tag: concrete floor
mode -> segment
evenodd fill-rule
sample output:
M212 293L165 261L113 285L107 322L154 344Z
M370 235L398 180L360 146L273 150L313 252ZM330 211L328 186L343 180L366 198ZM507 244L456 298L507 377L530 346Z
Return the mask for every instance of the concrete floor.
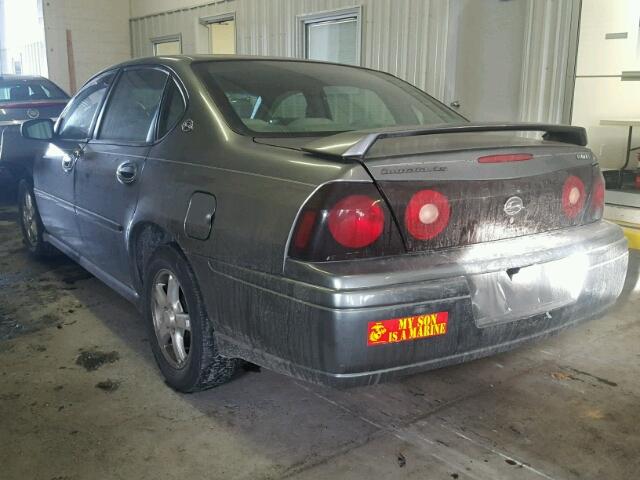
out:
M640 472L640 291L638 280L640 255L634 253L627 286L616 308L602 319L575 328L552 339L509 353L372 387L340 391L308 384L266 371L242 373L235 381L216 389L193 395L179 395L164 385L151 354L142 323L134 308L69 260L62 258L40 264L26 256L15 223L15 208L0 206L0 479L167 479L171 478L242 479L294 478L299 479L355 478L369 480L387 478L454 479L637 479Z

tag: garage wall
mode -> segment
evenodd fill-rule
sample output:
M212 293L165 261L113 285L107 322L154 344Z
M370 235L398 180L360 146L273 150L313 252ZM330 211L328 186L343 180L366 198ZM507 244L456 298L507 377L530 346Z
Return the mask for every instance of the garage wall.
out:
M569 123L573 90L573 77L580 0L218 0L194 5L198 0L131 0L131 16L132 52L135 57L153 55L152 39L181 35L183 53L209 53L209 47L206 27L200 24L199 18L236 13L237 52L241 54L287 56L297 56L298 33L296 29L296 16L357 6L362 6L362 65L390 72L408 81L447 103L461 99L463 89L469 97L474 95L457 74L460 57L474 65L464 65L474 76L474 81L491 86L490 92L479 92L476 98L464 98L465 106L477 105L479 112L466 112L473 117L486 119L517 120ZM487 18L468 18L477 37L466 44L487 46L484 57L465 54L466 49L461 41L467 32L461 32L461 12L476 11ZM493 65L500 65L506 56L514 60L508 70L488 67L482 59L488 56L494 59ZM492 8L499 12L504 24L496 26ZM480 1L488 8L475 8ZM510 44L493 46L496 41ZM500 31L487 31L489 27Z
M600 158L603 166L610 168L621 168L625 161L627 129L619 126L601 126L599 122L603 119L630 118L640 118L640 81L621 81L621 72L629 70L640 70L640 0L608 0L605 9L601 0L583 0L580 31L572 123L587 127L591 147ZM636 128L633 146L640 146L640 129ZM635 157L628 162L630 167L636 166Z
M81 87L85 81L98 71L112 64L131 58L130 34L129 30L130 0L44 0L43 8L49 77L63 88L71 93ZM68 42L67 32L71 34Z
M168 1L132 0L131 9L132 14L131 27L133 56L153 55L152 38L181 34L183 53L208 53L208 44L205 27L199 23L199 18L235 12L237 31L237 53L254 55L295 56L297 43L296 16L323 11L333 10L361 5L363 10L362 37L362 65L396 74L439 98L444 98L446 80L446 61L449 0L332 0L266 0L218 1L194 7L190 6L194 1ZM168 10L163 13L156 13L163 8Z
M501 1L453 0L451 4L451 12L449 30L450 38L448 46L456 62L448 67L455 70L455 81L450 84L453 89L451 95L452 101L460 104L459 111L469 119L491 121L514 120L518 118L525 27L528 2L523 0L509 1Z

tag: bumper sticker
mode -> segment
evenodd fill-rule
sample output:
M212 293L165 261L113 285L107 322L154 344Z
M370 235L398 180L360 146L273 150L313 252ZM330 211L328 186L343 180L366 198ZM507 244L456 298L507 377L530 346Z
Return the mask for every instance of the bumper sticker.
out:
M437 312L393 319L370 322L368 323L367 342L368 346L393 343L428 338L447 334L448 316L448 312Z

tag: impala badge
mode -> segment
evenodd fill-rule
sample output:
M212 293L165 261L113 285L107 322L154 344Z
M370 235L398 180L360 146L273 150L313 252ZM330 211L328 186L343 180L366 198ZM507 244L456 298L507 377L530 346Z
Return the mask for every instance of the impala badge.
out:
M510 216L514 216L521 212L524 208L524 204L522 199L518 196L514 196L509 198L506 202L504 206L504 211L506 215Z
M39 110L35 109L29 109L27 112L27 116L31 119L35 119L39 118L40 114Z

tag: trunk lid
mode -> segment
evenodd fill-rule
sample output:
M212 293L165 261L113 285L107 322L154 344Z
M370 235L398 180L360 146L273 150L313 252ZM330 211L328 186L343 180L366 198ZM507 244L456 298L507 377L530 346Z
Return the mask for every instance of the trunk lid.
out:
M601 202L594 197L604 194L599 169L590 150L581 145L587 142L581 138L579 129L567 128L566 132L557 130L552 137L555 141L526 137L498 130L461 132L449 131L444 134L383 136L367 144L365 148L358 148L358 131L313 141L302 149L312 153L343 160L356 159L367 169L389 206L409 252L427 251L511 238L589 223L601 217ZM359 133L360 144L368 134ZM295 148L289 139L286 148ZM539 130L528 125L523 130Z
M408 251L432 250L510 238L588 223L593 217L590 208L594 181L599 177L590 151L582 147L532 139L503 136L489 139L470 135L466 138L420 139L421 146L416 145L414 137L400 140L394 139L387 146L384 139L371 150L364 164L386 199L404 238ZM572 202L567 202L572 189L576 189L573 200L576 208L569 208ZM406 140L410 145L403 147L398 143ZM404 150L423 152L406 154Z

